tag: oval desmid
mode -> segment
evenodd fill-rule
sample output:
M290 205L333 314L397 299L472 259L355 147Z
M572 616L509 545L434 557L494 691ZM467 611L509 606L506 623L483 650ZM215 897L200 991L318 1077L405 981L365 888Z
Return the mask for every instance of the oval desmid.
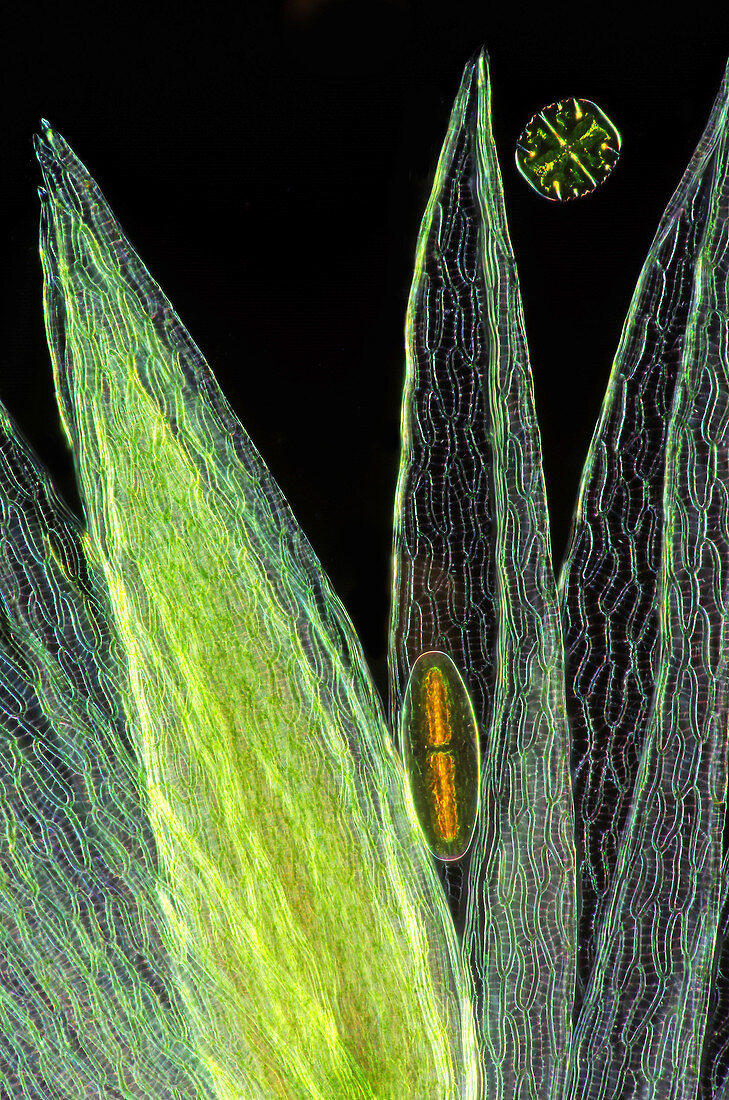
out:
M467 852L473 836L478 815L480 791L480 749L478 727L472 702L463 678L453 661L445 652L431 650L421 654L413 664L404 695L400 727L403 761L417 820L431 853L440 860L451 861L462 858Z

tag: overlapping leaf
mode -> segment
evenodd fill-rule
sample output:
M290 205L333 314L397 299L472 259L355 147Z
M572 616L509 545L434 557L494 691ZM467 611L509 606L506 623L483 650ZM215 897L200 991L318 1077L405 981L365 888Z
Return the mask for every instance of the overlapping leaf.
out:
M86 548L104 589L109 626L123 657L117 680L134 751L143 769L143 808L137 812L153 843L158 907L164 915L161 937L192 1044L190 1063L218 1096L333 1096L472 1095L475 1060L470 1009L451 922L427 854L406 813L401 771L351 627L275 485L168 303L124 239L94 182L60 137L47 128L38 147L45 178L42 238L48 329L62 414L75 455L88 526ZM93 960L79 959L74 976L89 998L101 995ZM151 1076L137 1095L164 1096ZM136 1026L144 1031L147 1010L140 1002ZM25 944L33 964L36 950L31 930ZM76 931L71 917L66 940L70 951ZM85 730L75 725L68 738L84 740Z

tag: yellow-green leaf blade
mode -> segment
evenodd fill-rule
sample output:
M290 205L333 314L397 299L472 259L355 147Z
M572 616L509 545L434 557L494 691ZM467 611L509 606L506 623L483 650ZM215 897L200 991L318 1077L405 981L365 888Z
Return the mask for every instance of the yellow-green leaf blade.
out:
M91 546L108 585L113 622L127 652L130 688L125 701L146 768L151 818L165 870L169 943L198 1047L221 1096L405 1097L470 1095L474 1062L470 1012L457 958L454 933L426 853L405 811L402 779L353 631L276 486L168 303L129 246L90 177L59 136L47 130L39 150L48 186L43 237L47 313L62 413L75 453Z

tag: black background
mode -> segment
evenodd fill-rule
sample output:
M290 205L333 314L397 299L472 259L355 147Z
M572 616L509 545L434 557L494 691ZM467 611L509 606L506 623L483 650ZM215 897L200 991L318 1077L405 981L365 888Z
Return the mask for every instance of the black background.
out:
M2 241L5 278L0 395L77 510L72 463L60 431L43 328L40 266L37 254L38 174L30 138L42 115L60 130L94 175L147 266L171 299L279 482L356 624L378 679L382 683L387 616L392 503L397 470L404 317L417 232L463 64L483 44L491 55L495 136L500 156L511 235L519 267L543 443L555 558L563 553L581 469L632 293L660 217L703 130L729 51L729 15L724 4L691 5L672 23L650 6L592 8L395 0L294 0L274 4L243 1L233 5L68 5L17 10L3 33ZM622 158L607 185L586 199L559 206L530 191L513 166L514 143L527 119L543 105L571 95L595 100L622 131Z

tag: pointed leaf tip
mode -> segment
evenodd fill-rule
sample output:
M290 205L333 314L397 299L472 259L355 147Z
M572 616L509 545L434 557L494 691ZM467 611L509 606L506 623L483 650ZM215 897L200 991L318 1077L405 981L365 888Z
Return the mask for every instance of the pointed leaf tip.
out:
M60 136L45 118L39 119L39 130L33 137L35 152L42 165L42 157L50 158L58 154L58 147L59 143L66 144Z

